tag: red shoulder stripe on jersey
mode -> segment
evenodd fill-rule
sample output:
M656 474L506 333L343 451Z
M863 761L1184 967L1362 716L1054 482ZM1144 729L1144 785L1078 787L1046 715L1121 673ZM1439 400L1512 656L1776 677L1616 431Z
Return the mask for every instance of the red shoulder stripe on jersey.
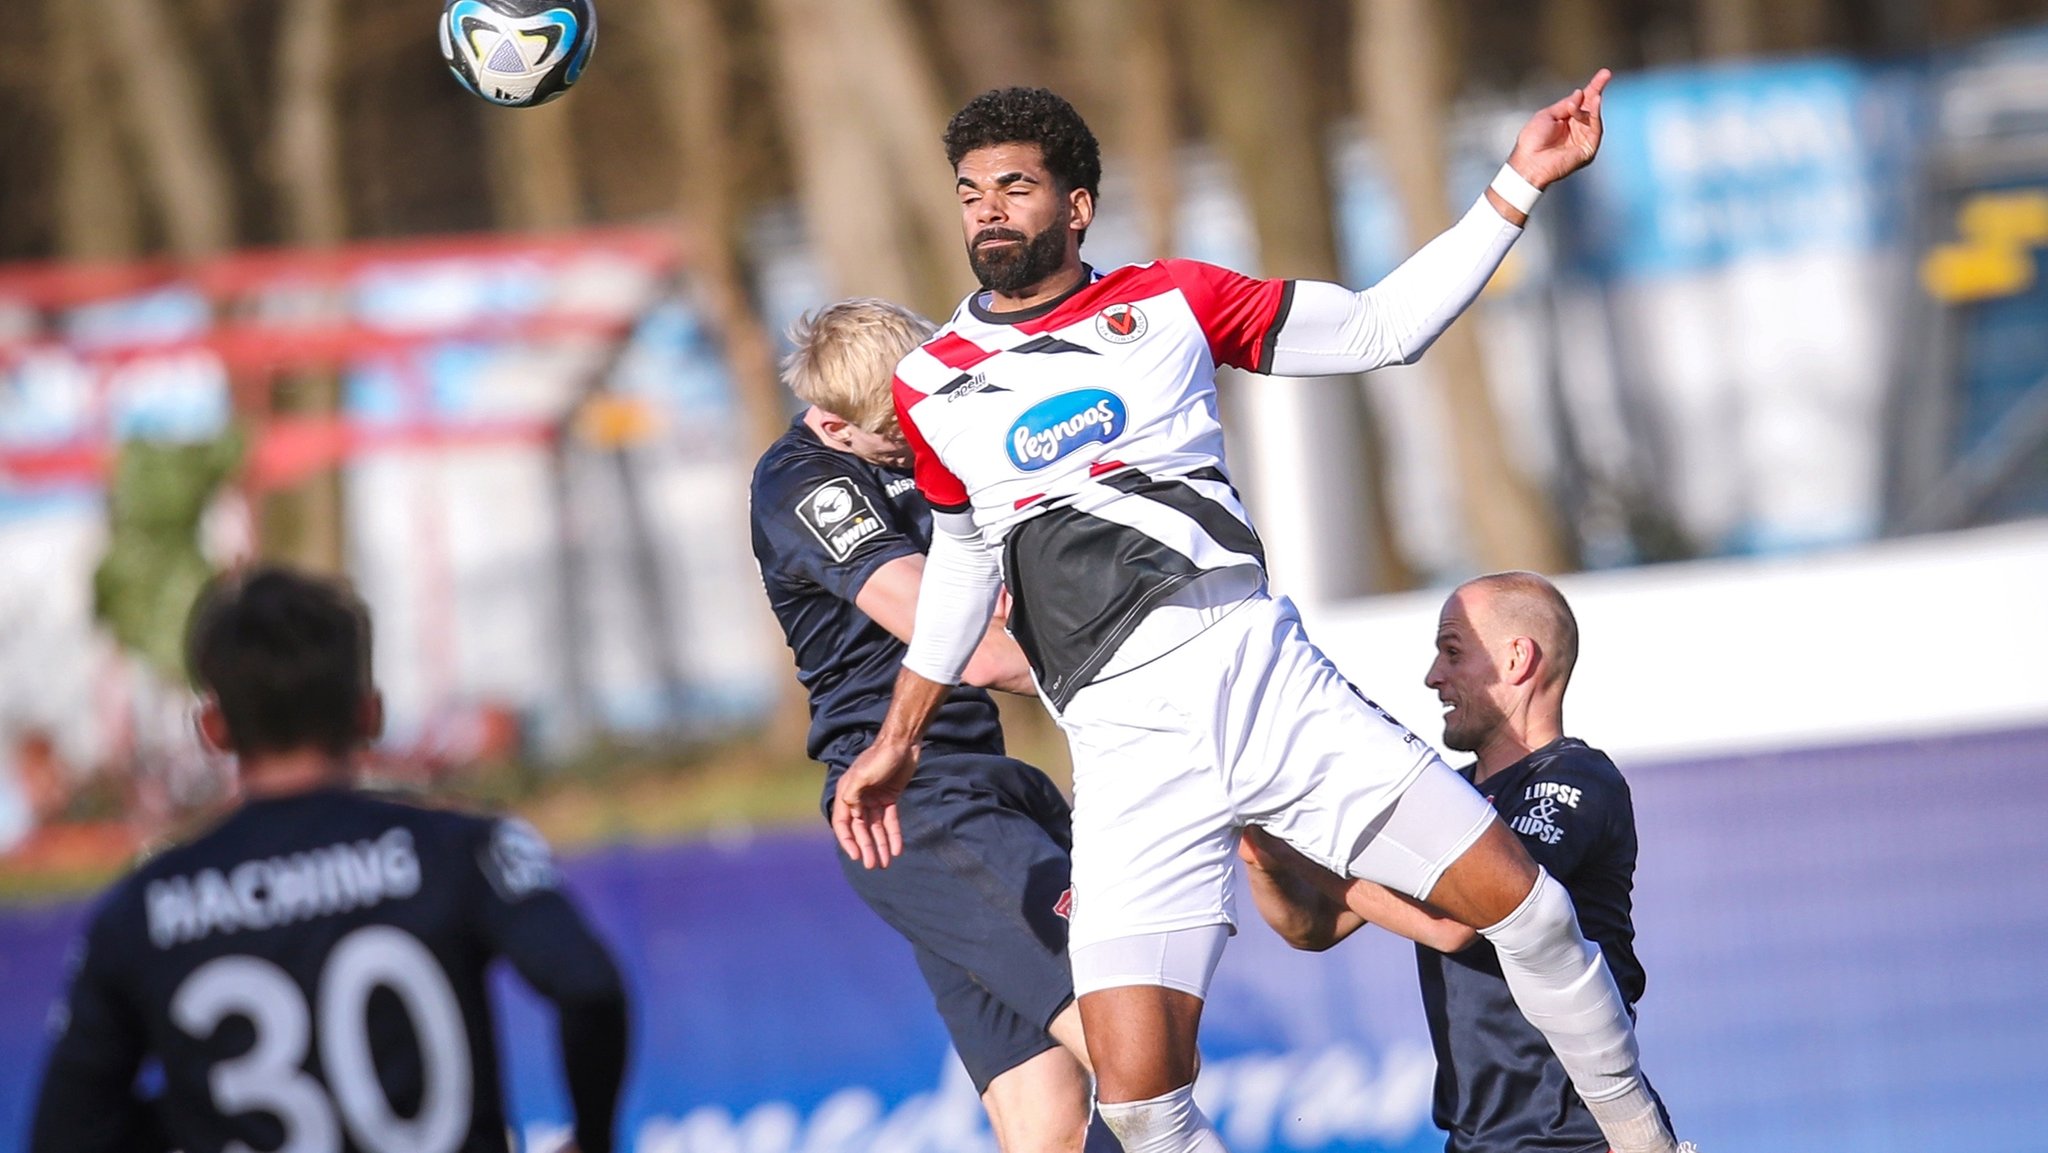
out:
M1175 259L1161 262L1160 266L1183 294L1208 339L1214 362L1250 370L1270 369L1271 357L1267 354L1291 296L1286 281L1254 279L1221 267L1195 261Z
M1172 290L1176 286L1160 263L1121 267L1108 273L1079 291L1048 313L1016 324L1017 331L1035 335L1067 327L1086 320L1112 304L1140 301Z
M1124 462L1116 460L1108 460L1090 464L1089 473L1092 478L1127 467Z
M970 501L963 483L941 463L918 428L913 415L914 406L929 398L897 377L892 383L892 395L900 427L913 453L913 474L918 488L932 506L941 511L960 511L969 507Z
M948 332L922 346L924 350L945 365L960 371L965 371L995 355L994 351L984 349L952 332Z
M1029 505L1035 502L1043 499L1046 494L1040 493L1017 499L1013 504L1013 509L1020 510Z

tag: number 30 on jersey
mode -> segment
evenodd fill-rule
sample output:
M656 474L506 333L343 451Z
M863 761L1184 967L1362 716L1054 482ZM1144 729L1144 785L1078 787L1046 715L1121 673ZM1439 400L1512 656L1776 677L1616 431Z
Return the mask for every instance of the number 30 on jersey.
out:
M276 1153L340 1153L342 1124L357 1146L371 1153L452 1153L464 1141L470 1126L472 1064L463 1019L449 981L427 947L409 933L388 925L369 925L347 934L333 947L322 969L312 1007L288 973L270 961L247 955L220 956L199 967L180 985L171 1002L172 1021L194 1039L207 1040L229 1016L245 1016L254 1027L255 1041L247 1052L213 1067L208 1082L216 1107L226 1116L261 1110L280 1119L286 1134ZM424 1095L415 1117L400 1118L386 1096L372 1059L367 1022L370 993L379 986L389 990L404 1007L420 1044ZM315 1024L325 1086L302 1068L314 1044ZM228 1145L228 1153L256 1153L240 1142Z

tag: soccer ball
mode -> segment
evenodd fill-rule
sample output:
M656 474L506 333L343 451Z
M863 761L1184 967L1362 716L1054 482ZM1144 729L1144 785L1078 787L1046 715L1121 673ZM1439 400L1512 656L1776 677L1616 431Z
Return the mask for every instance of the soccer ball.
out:
M591 0L445 0L439 24L439 43L444 59L457 79L472 92L498 105L530 108L555 98L576 82L587 63L596 39L596 16Z

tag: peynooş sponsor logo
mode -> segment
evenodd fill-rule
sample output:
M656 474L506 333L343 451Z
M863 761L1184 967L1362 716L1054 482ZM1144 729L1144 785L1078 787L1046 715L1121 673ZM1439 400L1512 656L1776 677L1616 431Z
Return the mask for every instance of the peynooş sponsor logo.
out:
M1027 472L1042 469L1089 443L1110 443L1123 433L1128 423L1126 405L1117 395L1101 389L1083 389L1054 396L1031 407L1012 424L1007 437L1007 451L1015 467Z

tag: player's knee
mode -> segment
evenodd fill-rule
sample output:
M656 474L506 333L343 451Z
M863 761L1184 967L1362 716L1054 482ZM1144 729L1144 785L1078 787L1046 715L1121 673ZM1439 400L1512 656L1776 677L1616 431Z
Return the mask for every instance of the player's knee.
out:
M1519 906L1500 922L1479 930L1495 947L1499 953L1510 958L1553 963L1578 958L1591 948L1580 932L1569 893L1545 870L1539 869L1532 889Z
M1222 1153L1223 1148L1208 1120L1194 1102L1192 1083L1148 1100L1123 1103L1098 1103L1097 1109L1103 1120L1127 1153Z
M981 1096L1002 1153L1081 1153L1091 1117L1090 1085L1080 1065L1064 1050L1054 1047L994 1077Z

